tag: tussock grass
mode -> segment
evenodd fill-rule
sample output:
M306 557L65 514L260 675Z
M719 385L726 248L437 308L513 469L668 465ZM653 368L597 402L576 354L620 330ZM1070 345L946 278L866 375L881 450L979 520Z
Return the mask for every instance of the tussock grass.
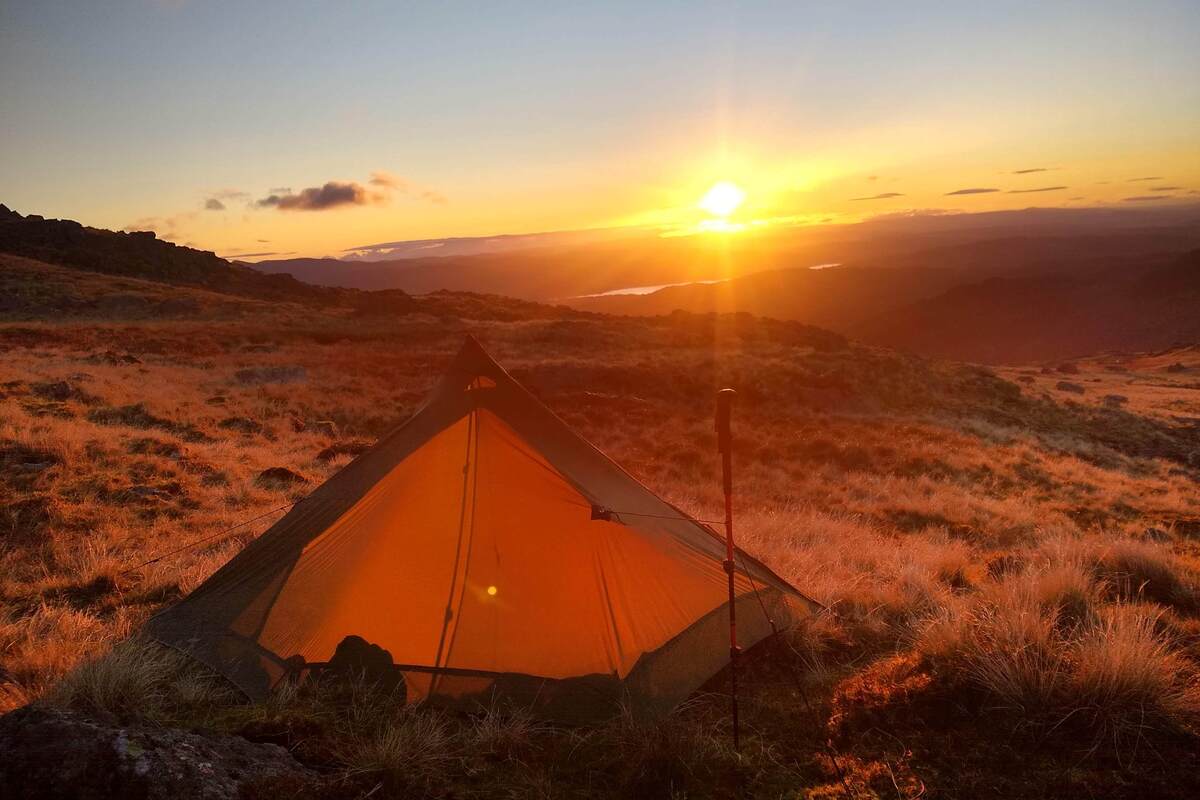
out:
M131 639L118 644L102 656L85 662L70 672L47 692L41 701L48 705L81 710L111 713L122 717L137 716L168 720L194 717L238 701L240 695L222 678L206 670L189 657L151 641Z
M808 786L812 797L841 794L823 752L822 720L835 686L870 675L893 709L844 746L852 785L880 797L920 791L909 760L938 777L941 794L970 796L982 783L954 783L967 764L1014 797L1030 792L990 759L995 738L1034 726L1050 747L1115 731L1186 736L1195 719L1191 681L1200 658L1195 522L1200 516L1195 470L1176 457L1192 440L1170 420L1200 413L1184 391L1154 395L1122 387L1145 428L1096 428L1087 408L1021 394L971 369L861 348L788 323L689 317L637 320L532 318L527 308L446 296L444 318L418 315L370 322L315 317L166 323L0 326L0 342L40 340L6 350L0 362L0 711L32 700L215 727L286 744L303 759L348 776L347 791L454 796L692 796L745 794L778 797ZM665 721L619 719L595 729L571 730L535 723L517 709L484 709L469 718L398 706L374 692L287 685L263 705L247 704L193 665L128 639L154 610L190 591L275 520L269 517L227 539L136 569L128 567L281 505L284 495L254 485L261 470L282 465L320 483L350 456L320 457L327 448L372 440L415 408L468 328L571 425L653 488L700 518L718 519L722 503L711 421L711 390L724 384L739 387L735 457L738 542L828 608L787 635L787 644L750 663L744 705L748 742L740 755L729 749L723 677ZM952 729L953 758L917 720L921 691L990 721L987 731ZM236 374L247 369L306 376L287 384L244 384ZM67 400L53 402L30 387L64 381L73 388ZM817 707L815 723L797 695L793 665ZM95 357L107 351L138 355L137 365ZM227 419L251 420L245 431L220 427Z

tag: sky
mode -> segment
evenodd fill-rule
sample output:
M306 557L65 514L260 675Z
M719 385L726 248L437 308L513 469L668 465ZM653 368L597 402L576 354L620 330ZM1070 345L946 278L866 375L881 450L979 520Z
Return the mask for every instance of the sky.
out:
M1148 205L1200 200L1200 2L1123 2L675 2L531 3L135 0L73 2L0 0L0 201L16 210L116 229L151 229L168 239L231 256L261 253L325 256L375 242L642 225L688 233L707 222L699 201L716 182L729 181L746 193L729 226L855 221L877 214L924 210L976 211L1035 206Z

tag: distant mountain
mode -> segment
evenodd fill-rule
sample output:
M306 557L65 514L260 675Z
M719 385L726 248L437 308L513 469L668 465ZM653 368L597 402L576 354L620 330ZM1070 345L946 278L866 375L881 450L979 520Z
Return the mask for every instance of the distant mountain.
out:
M882 314L853 327L849 332L867 341L939 357L998 363L1014 363L1082 356L1104 350L1147 351L1200 342L1200 249L1176 258L1171 265L1085 274L996 278L951 288L943 293Z
M648 229L613 230L576 235L537 235L501 242L502 236L474 243L473 248L497 239L496 252L464 252L467 240L429 240L377 244L371 254L402 253L403 257L368 262L328 258L263 261L249 266L268 274L286 273L310 283L365 289L393 288L420 294L440 289L496 293L532 300L557 302L626 288L745 277L758 272L808 267L832 262L884 269L919 268L978 270L976 277L1028 270L1103 268L1122 258L1140 259L1151 254L1175 255L1200 245L1200 205L1149 209L1042 209L974 214L925 214L878 218L854 225L766 226L734 235L665 236ZM416 255L453 252L427 245L443 241L457 242L458 255Z
M1200 243L1200 220L1174 214L1153 225L1114 224L1111 230L1078 227L1077 220L1066 226L1035 226L1018 234L992 226L968 226L929 231L923 249L912 245L921 239L909 230L903 237L881 232L881 241L845 246L860 258L831 269L779 269L733 277L723 282L666 287L648 294L583 297L567 301L572 307L605 313L656 315L678 310L706 312L742 311L817 325L876 344L935 356L991 363L1067 358L1109 349L1142 350L1200 341L1200 295L1196 294L1194 264ZM921 228L937 228L921 220Z

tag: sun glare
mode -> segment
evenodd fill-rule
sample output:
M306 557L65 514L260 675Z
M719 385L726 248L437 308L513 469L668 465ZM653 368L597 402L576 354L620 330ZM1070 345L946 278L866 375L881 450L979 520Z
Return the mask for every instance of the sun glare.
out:
M732 214L744 202L746 195L744 191L734 183L727 181L719 181L711 187L698 204L699 208L718 218L725 218Z

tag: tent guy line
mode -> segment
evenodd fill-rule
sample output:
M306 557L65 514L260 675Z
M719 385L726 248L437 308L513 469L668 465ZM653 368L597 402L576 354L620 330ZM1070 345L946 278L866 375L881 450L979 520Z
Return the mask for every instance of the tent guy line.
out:
M226 537L234 531L281 511L291 508L308 498L301 498L300 500L280 506L211 535L186 544L168 552L128 568L119 573L123 576L149 565L156 563L171 556L185 552L205 543Z

